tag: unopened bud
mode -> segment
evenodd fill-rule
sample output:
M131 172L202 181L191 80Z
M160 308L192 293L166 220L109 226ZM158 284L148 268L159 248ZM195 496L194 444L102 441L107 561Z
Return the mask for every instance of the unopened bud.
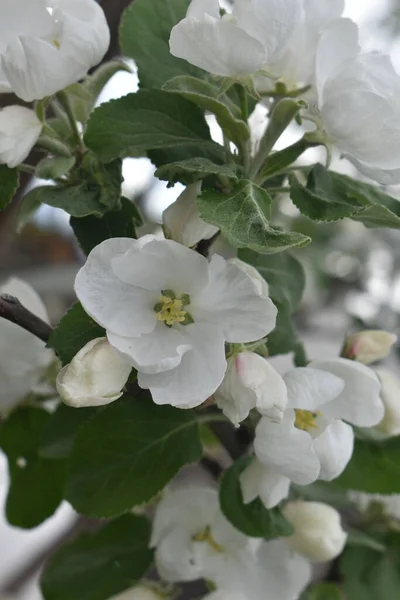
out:
M125 591L115 596L110 600L161 600L162 597L161 594L154 589L143 585L138 585Z
M349 335L346 340L343 355L345 358L354 359L366 365L383 359L387 357L393 345L397 340L397 336L386 331L374 330L368 330Z
M200 217L197 206L197 199L201 191L201 182L196 182L186 187L186 188L173 204L170 205L163 213L163 223L165 235L169 238L188 247L194 247L201 239L210 239L218 230L218 228L207 223Z
M400 434L400 380L391 372L385 369L380 368L375 370L381 382L381 398L385 409L384 417L377 427L382 432L390 436L396 436Z
M56 383L58 392L63 401L72 407L99 406L113 402L122 396L122 390L127 381L132 369L113 349L106 338L96 338L85 345L67 366L62 369L58 375Z
M284 539L292 549L301 554L313 562L326 562L331 560L338 556L342 552L347 540L347 533L343 530L339 513L332 507L326 504L317 502L293 501L286 504L282 511L284 516L293 526L295 531L293 535Z

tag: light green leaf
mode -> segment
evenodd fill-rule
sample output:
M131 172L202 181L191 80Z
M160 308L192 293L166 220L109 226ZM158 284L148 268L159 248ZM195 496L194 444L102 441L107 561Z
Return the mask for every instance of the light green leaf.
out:
M234 169L231 165L218 165L205 158L195 158L173 163L166 164L158 168L155 173L155 176L162 180L167 180L171 185L180 182L186 185L205 178L211 175L223 177L235 181L238 179L237 175Z
M259 177L261 181L268 179L280 173L293 163L310 147L314 146L316 144L311 144L303 138L294 144L282 150L271 153L264 164Z
M212 190L207 190L202 193L198 200L200 214L205 221L219 227L223 234L233 246L240 248L249 248L261 253L272 254L283 251L292 247L303 247L312 240L308 237L296 232L285 232L275 229L270 225L271 207L271 199L267 192L247 179L238 183L228 195Z
M301 600L345 600L340 589L336 584L323 582L316 585L306 591L301 598Z
M2 164L4 165L0 165L0 211L4 209L12 200L16 191L17 191L19 184L19 174L16 168L11 169L6 165Z
M347 527L348 538L347 541L347 545L352 546L359 546L371 549L378 552L385 552L386 548L386 545L376 538L363 531L354 529L350 529Z
M250 131L246 123L240 118L240 114L237 106L225 96L220 96L220 91L218 87L206 81L187 76L180 76L166 82L163 86L163 90L171 92L176 92L196 104L201 108L212 113L216 116L218 123L224 132L226 136L238 146L250 139Z
M148 501L160 491L184 465L198 460L202 453L196 414L192 411L185 411L165 406L157 406L147 398L126 397L107 406L80 429L72 455L66 496L76 510L88 516L105 517L114 516L130 510L134 506Z
M195 152L194 156L201 156L223 162L223 148L211 140L210 132L202 111L191 102L178 95L159 90L141 90L135 94L131 94L104 104L95 110L88 122L85 137L85 142L89 148L95 152L102 161L108 162L120 156L128 156L141 151L179 147L180 150L187 148Z
M105 600L135 585L145 574L152 564L153 554L149 548L150 536L150 525L146 517L126 515L107 524L98 531L84 534L63 547L51 557L41 577L41 588L45 600Z
M293 528L290 523L286 520L278 509L267 510L259 498L250 503L244 504L239 477L241 472L247 467L251 460L250 458L244 457L235 462L229 469L225 471L221 481L219 496L222 511L227 519L241 532L250 537L260 537L266 539L270 539L278 537L291 535L293 532Z
M46 157L40 161L37 165L35 170L37 177L50 180L58 178L67 173L74 166L75 162L75 157L68 157Z

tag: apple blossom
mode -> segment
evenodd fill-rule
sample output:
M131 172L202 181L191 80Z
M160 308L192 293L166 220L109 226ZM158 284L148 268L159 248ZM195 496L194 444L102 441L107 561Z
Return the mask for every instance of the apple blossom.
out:
M390 350L397 340L397 336L386 331L374 330L368 330L349 335L346 339L343 356L347 358L351 358L367 365L385 358L389 355Z
M163 223L164 231L167 237L188 247L194 247L200 240L211 238L218 230L218 228L203 221L199 214L197 206L197 198L201 191L201 182L197 182L187 186L174 203L169 206L163 213Z
M103 10L95 0L11 0L0 0L0 7L2 18L2 35L0 45L0 92L11 92L28 102L49 96L76 82L87 74L88 70L100 61L108 48L110 35Z
M166 597L158 592L155 588L140 584L134 587L124 591L117 595L112 597L110 600L161 600Z
M0 318L0 412L7 411L20 403L31 390L40 380L53 358L53 353L45 347L44 343L33 335L10 321ZM48 317L46 309L42 301L36 292L28 283L13 277L0 286L0 294L7 294L17 297L23 306L48 323Z
M250 277L241 269L215 254L210 261L193 251L171 240L160 240L150 235L139 239L117 238L108 239L92 250L84 266L77 275L75 289L78 297L87 313L106 330L109 342L138 372L138 383L142 388L150 389L155 404L170 404L183 408L192 408L204 402L221 385L226 369L225 342L244 343L260 339L274 328L277 310L271 300L261 293Z
M385 516L393 517L399 521L400 519L400 494L390 494L386 495L380 494L369 494L361 491L349 490L348 495L352 502L357 505L358 510L362 513L367 513L371 510L376 513L376 505L379 505L382 512Z
M389 436L395 436L400 435L400 380L390 371L386 369L380 368L375 370L376 375L377 374L381 384L381 397L384 407L384 416L382 420L377 426L378 429Z
M389 57L375 52L361 53L358 41L358 27L349 19L338 19L322 34L317 51L316 70L316 81L318 97L318 105L323 126L329 138L362 173L381 183L400 182L400 157L398 150L400 143L400 104L398 100L400 92L400 78L393 66Z
M43 126L33 110L20 106L14 105L3 108L0 112L0 164L6 164L11 168L15 167L24 161L29 154L36 143L41 133Z
M283 515L294 526L294 533L290 536L285 538L285 542L294 550L307 558L313 562L324 562L329 561L337 557L343 550L347 540L347 534L342 528L340 515L336 509L324 503L316 502L307 502L299 500L287 503L282 510Z
M58 392L63 401L67 404L74 407L91 406L99 406L107 404L116 400L122 396L122 390L128 379L131 371L131 366L119 356L111 346L106 338L96 338L87 343L76 355L69 364L62 369L58 375L56 383Z

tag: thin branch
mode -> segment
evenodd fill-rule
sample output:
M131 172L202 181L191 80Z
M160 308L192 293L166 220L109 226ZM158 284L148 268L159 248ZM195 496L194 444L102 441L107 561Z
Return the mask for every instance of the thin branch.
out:
M34 335L43 341L47 343L52 332L51 326L24 307L16 297L6 294L0 294L0 317L1 317L21 327Z

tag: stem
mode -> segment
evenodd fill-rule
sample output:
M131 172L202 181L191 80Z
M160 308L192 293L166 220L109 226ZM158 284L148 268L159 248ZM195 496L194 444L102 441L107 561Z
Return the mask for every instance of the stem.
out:
M245 89L242 85L238 84L235 85L239 97L241 110L241 117L243 121L247 123L248 118L249 116L248 97L247 93Z
M37 143L38 145L48 151L57 156L61 156L69 158L72 156L70 151L67 145L55 138L45 135L41 135Z
M303 343L299 341L296 346L294 350L294 353L293 360L296 367L306 367L309 362L304 344Z
M0 317L1 317L21 327L34 335L46 343L47 343L53 330L48 324L23 306L17 298L7 294L0 294Z
M267 187L266 190L269 193L290 193L291 189L290 187Z
M232 155L230 145L230 141L224 133L223 138L223 143L225 152L225 156L227 164L231 163L232 161Z
M67 92L62 91L57 94L57 98L65 111L67 116L78 148L82 148L82 141L81 136L75 116Z
M18 171L30 174L35 174L35 169L34 167L30 165L25 163L22 163L17 166Z

